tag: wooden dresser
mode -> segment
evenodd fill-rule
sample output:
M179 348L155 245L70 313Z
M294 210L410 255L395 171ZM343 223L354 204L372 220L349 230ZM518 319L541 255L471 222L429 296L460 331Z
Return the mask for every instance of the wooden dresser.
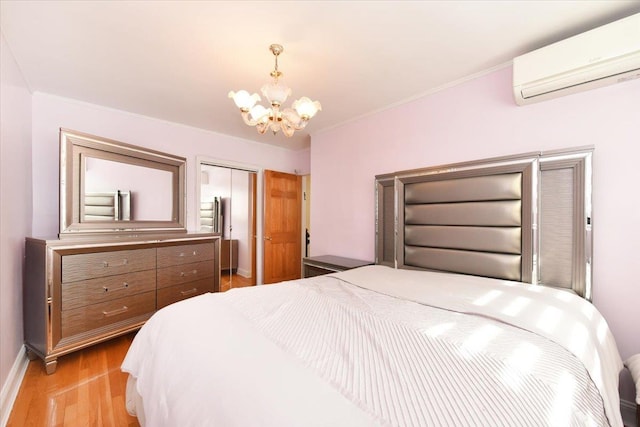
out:
M209 234L177 234L168 236L140 239L121 238L63 239L50 240L26 238L26 268L24 286L24 328L25 344L29 358L42 357L48 374L55 372L58 357L65 354L140 328L155 311L172 303L207 292L218 292L220 282L220 237Z

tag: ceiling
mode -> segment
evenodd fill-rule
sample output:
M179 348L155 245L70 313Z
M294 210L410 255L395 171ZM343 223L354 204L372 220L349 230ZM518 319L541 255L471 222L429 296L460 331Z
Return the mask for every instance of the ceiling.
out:
M48 93L264 143L296 149L308 147L311 135L429 93L509 63L516 56L640 11L640 1L542 1L200 1L0 1L1 30L32 92ZM323 108L304 130L287 139L282 133L261 135L243 123L237 108L227 96L229 90L245 89L253 93L270 80L269 73L273 68L273 57L268 48L273 42L285 46L278 65L284 81L293 91L289 102L304 95L321 102Z

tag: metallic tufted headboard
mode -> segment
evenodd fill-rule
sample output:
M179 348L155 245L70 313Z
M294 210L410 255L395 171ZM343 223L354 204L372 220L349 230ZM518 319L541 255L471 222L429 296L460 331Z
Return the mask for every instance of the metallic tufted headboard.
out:
M483 276L571 289L585 298L591 298L591 220L590 191L592 147L543 153L534 153L398 172L376 176L376 262L401 268L424 269Z

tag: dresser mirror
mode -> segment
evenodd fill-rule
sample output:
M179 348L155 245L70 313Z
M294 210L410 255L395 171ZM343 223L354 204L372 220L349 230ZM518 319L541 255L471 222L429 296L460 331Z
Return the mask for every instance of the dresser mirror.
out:
M185 158L66 129L60 129L60 238L65 237L99 233L120 235L141 232L186 232L185 221Z

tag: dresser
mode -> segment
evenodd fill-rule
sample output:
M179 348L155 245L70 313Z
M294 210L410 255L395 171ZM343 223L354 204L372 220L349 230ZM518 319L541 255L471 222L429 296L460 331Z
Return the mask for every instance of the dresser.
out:
M40 358L44 361L48 375L56 371L57 357L137 329L159 309L178 301L208 292L218 292L220 282L220 238L215 234L180 234L141 239L119 237L82 239L46 239L26 238L26 263L23 300L25 345L30 359Z

